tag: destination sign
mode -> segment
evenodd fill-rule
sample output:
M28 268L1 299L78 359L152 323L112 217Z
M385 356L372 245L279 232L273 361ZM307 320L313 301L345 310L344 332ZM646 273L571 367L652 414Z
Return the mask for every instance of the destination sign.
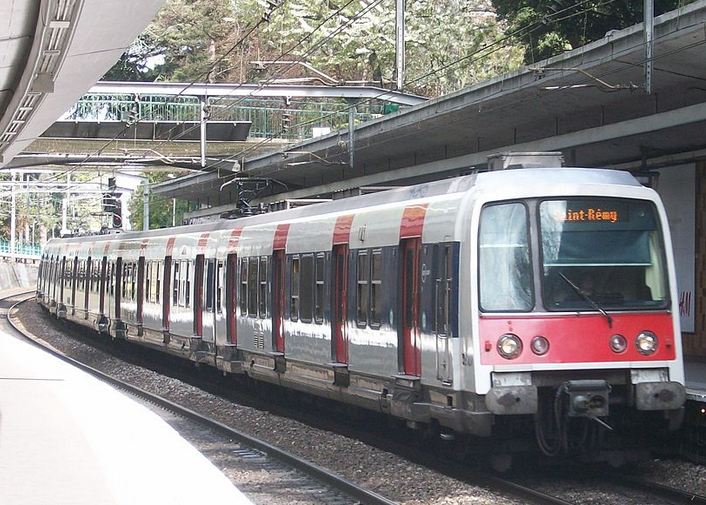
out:
M577 210L567 209L563 220L573 222L606 222L615 223L620 221L620 214L618 210L612 209L605 209L589 207Z

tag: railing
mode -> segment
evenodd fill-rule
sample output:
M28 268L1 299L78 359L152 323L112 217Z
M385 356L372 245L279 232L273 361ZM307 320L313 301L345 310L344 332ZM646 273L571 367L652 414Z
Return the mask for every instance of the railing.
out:
M250 121L252 125L249 136L263 138L305 139L313 136L314 128L328 128L332 130L347 128L349 112L346 100L318 99L293 99L284 107L282 99L243 98L216 98L208 98L207 105L209 119L216 121ZM83 96L63 119L99 121L111 120L176 121L200 121L200 103L198 98L185 96L147 95L140 96L136 99L134 95L114 95L88 94ZM386 106L380 101L364 101L359 104L354 119L357 124L382 116Z
M41 257L41 246L39 246L28 244L16 243L15 245L14 252L11 248L10 242L5 240L0 240L0 256L5 256L29 258L37 258Z

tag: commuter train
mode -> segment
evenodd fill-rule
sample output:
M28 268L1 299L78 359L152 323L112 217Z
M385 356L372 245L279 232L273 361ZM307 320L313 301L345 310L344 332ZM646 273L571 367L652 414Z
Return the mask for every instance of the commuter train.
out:
M656 193L625 172L603 169L559 168L527 168L486 172L288 210L199 225L120 234L50 240L43 251L36 299L55 316L85 325L117 339L124 339L212 367L383 413L457 442L491 440L507 454L530 443L547 455L599 453L607 435L665 432L681 424L685 394L674 264L665 210Z

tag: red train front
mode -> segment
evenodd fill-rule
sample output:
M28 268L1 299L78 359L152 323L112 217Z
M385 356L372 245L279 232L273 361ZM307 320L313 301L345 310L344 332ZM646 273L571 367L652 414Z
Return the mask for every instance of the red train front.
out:
M486 408L495 415L494 434L520 430L531 423L516 421L531 414L538 446L546 455L599 452L605 434L618 434L623 440L653 434L647 427L673 429L681 424L685 394L671 246L663 208L654 192L635 184L611 189L552 185L549 193L542 194L530 186L521 192L514 189L515 198L483 201L478 224L477 267L477 302L467 309L477 312L477 352L475 356L477 391L485 394Z

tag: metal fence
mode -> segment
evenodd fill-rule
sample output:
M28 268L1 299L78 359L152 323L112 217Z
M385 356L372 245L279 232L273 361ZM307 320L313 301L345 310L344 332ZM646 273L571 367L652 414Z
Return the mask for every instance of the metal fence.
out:
M349 112L345 99L292 99L286 107L282 99L238 98L213 97L207 100L207 116L212 121L250 121L252 125L250 132L251 137L267 138L304 139L314 136L315 128L327 128L331 131L347 127ZM120 95L88 94L83 96L67 114L64 119L97 121L112 120L177 121L200 121L200 103L198 98L185 96L147 95L136 97L128 94ZM355 122L360 123L379 117L385 112L384 103L380 101L360 102L354 117Z
M17 256L34 257L39 258L41 255L42 246L33 245L29 244L15 243L15 248L13 252L10 242L6 240L0 240L0 255L5 256Z

